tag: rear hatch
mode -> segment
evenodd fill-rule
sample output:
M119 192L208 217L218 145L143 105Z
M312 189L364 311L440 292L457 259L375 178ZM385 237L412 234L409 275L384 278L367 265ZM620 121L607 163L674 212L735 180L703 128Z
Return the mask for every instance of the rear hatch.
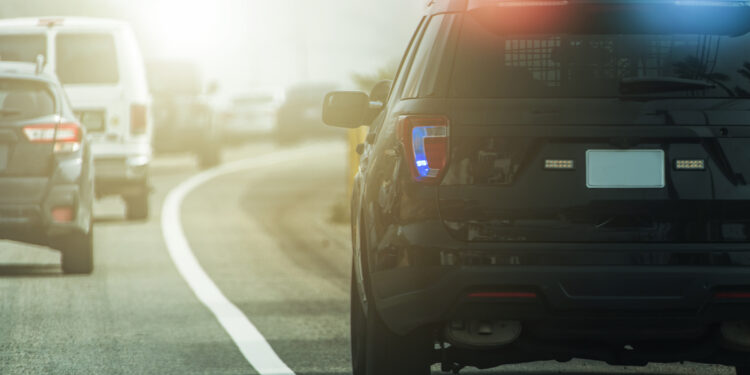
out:
M98 31L82 29L63 28L55 35L55 64L56 72L70 100L75 112L82 124L86 127L96 155L118 150L126 144L130 136L131 103L127 99L122 80L122 72L120 68L117 41L112 31Z
M53 152L53 143L34 141L43 129L59 123L59 117L55 115L55 96L46 84L42 82L4 78L0 79L0 203L12 204L39 203L46 189L47 181L54 165Z
M655 7L649 11L669 11L683 21L672 29L641 22L641 30L622 22L622 11L632 17L631 7L595 7L602 22L588 30L569 21L592 9L542 3L541 9L496 7L471 11L463 23L450 82L449 100L451 152L450 166L438 190L442 218L453 236L467 242L746 242L750 236L750 135L750 53L747 21L739 26L731 13L721 13L725 27L709 17L718 9L703 2L694 7L672 5ZM730 10L747 16L747 8L739 7ZM686 17L704 12L710 19ZM509 22L523 16L527 23ZM531 23L539 13L546 19Z

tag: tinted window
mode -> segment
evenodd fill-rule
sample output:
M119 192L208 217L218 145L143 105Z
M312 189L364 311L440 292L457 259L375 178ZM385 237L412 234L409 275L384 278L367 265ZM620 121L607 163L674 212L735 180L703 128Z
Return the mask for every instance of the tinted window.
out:
M421 96L429 96L434 90L437 73L439 69L439 63L444 53L447 41L446 33L447 29L446 23L453 19L453 16L436 15L432 18L427 26L415 55L405 86L402 97L407 98L415 98Z
M37 35L0 35L0 60L7 61L32 62L36 62L37 56L42 55L46 58L46 36L42 34Z
M522 34L518 35L498 33L485 26L472 16L467 16L459 41L451 87L451 97L616 97L626 94L684 97L689 96L706 97L750 96L750 35L735 36L684 34Z
M109 34L60 34L57 38L57 73L61 82L65 84L116 84L119 80L116 49L113 37Z
M31 81L14 79L0 79L0 120L16 120L27 119L55 114L55 101L54 96L48 85L43 83Z

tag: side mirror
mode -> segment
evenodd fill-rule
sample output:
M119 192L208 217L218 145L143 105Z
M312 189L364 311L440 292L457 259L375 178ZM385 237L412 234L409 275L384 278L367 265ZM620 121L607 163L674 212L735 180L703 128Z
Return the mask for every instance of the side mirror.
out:
M370 101L368 95L362 92L340 91L336 91L326 95L323 106L323 120L327 125L346 128L356 128L363 125L365 116L368 110Z

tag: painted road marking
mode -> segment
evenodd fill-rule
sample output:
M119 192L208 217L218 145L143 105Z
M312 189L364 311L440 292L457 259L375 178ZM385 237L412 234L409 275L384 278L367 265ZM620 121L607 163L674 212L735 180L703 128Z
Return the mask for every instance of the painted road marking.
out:
M303 160L311 155L324 155L332 152L330 147L326 148L308 146L294 151L282 151L251 158L223 165L196 175L180 184L167 195L162 211L162 231L170 255L178 270L198 298L214 315L230 336L251 366L261 375L294 375L293 371L282 361L262 335L238 307L229 301L204 270L194 255L186 238L181 223L181 205L187 195L201 185L217 177L236 172L264 168L295 160Z

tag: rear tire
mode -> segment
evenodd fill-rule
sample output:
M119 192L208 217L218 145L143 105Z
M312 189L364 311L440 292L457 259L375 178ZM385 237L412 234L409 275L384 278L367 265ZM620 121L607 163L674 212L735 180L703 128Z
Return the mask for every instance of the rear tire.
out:
M353 375L429 375L431 364L430 355L432 347L428 336L415 332L405 336L401 336L391 331L383 321L374 307L371 299L369 299L367 315L365 313L360 299L354 272L352 272L351 299L351 343Z
M64 274L92 274L94 266L93 260L94 256L93 251L93 227L90 227L88 233L77 232L69 235L62 240L61 246L61 266Z
M144 187L143 191L136 195L128 196L124 197L126 206L126 217L128 221L146 220L149 215L149 194L148 189Z

